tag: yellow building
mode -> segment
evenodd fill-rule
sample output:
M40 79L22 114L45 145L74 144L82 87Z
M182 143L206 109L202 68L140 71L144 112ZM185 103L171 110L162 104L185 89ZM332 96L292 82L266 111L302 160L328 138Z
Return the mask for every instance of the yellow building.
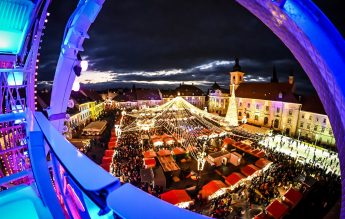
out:
M334 136L329 121L328 117L324 111L321 103L319 99L309 97L304 101L294 93L295 89L295 85L294 76L291 74L288 78L287 82L279 82L275 69L274 70L271 82L245 82L244 75L242 71L237 58L233 70L230 74L230 85L234 84L236 89L235 94L237 102L238 117L239 121L245 118L248 123L253 125L267 127L280 132L285 135L299 137L325 144L331 145L335 145ZM208 108L209 112L221 115L225 115L227 111L227 101L231 93L227 93L215 83L210 90L209 94Z
M208 111L219 115L224 116L226 115L229 102L230 92L229 94L230 91L226 89L223 89L215 82L209 91L208 102Z

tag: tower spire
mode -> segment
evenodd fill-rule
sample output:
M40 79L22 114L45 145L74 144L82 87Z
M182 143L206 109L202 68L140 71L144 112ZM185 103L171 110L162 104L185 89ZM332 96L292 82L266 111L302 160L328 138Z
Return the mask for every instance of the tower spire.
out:
M233 67L233 72L240 71L241 73L241 66L239 64L239 60L236 56L235 61L235 65Z
M271 83L278 83L279 82L276 69L276 67L274 64L273 69L271 81Z

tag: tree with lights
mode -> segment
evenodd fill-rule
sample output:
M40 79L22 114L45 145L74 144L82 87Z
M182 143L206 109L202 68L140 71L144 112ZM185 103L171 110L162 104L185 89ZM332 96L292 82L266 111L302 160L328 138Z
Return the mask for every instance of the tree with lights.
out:
M230 98L229 99L229 103L227 113L225 119L225 120L229 125L230 126L238 126L237 106L237 105L235 97L235 86L233 83L232 88L232 93Z

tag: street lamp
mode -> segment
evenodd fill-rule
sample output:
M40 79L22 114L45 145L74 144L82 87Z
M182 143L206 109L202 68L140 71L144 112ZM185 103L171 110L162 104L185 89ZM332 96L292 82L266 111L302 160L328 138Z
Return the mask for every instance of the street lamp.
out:
M201 176L201 172L203 171L206 160L205 157L206 157L206 153L203 149L203 152L199 152L197 156L197 169L198 171L197 184L196 188L198 189L200 181ZM205 150L205 145L207 144L204 144L204 148Z
M314 145L316 146L318 138L318 134L316 134L315 137L315 141Z
M298 129L298 140L299 142L301 131L301 129Z

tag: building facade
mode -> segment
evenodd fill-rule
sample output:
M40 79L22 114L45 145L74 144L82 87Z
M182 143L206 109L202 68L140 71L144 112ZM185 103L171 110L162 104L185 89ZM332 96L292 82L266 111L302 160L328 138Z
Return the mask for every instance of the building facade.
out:
M182 97L184 99L188 102L197 107L201 109L205 109L203 108L206 107L206 96L205 96L203 91L194 85L189 85L182 83L174 90L163 90L161 91L163 99L163 103L169 102L169 101L178 96Z
M163 98L161 93L159 89L151 89L137 88L133 87L132 89L127 89L119 90L117 95L113 99L116 107L118 108L125 109L141 109L153 107L159 105L163 104Z
M293 74L289 75L287 82L279 82L275 68L274 68L271 82L255 82L249 83L244 81L244 74L237 58L233 70L230 74L230 85L234 85L236 89L235 93L239 120L245 119L247 123L258 126L270 128L285 135L292 136L299 138L303 138L313 142L331 145L335 145L335 140L331 126L328 117L324 111L321 102L318 98L313 98L309 97L302 101L300 96L295 95L295 83ZM224 116L227 111L228 106L229 92L227 93L215 83L209 91L208 112L215 113Z
M230 92L229 90L223 89L215 82L212 86L208 93L208 111L212 113L215 113L219 115L224 116L226 115L229 102Z

